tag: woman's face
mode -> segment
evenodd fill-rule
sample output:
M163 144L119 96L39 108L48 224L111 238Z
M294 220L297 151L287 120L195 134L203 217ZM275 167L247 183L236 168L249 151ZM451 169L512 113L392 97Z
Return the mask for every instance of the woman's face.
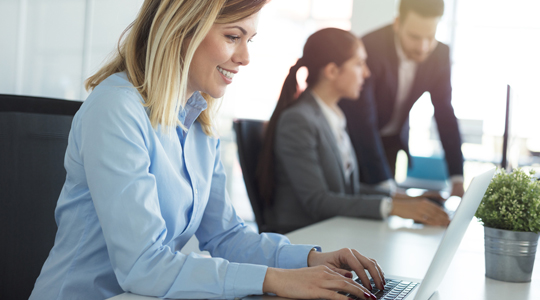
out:
M361 44L356 51L354 56L341 65L338 76L335 79L335 87L343 98L354 99L358 98L364 82L364 80L370 76L370 71L366 63L367 55L364 46Z
M239 67L247 65L250 61L248 48L248 44L256 33L258 21L258 14L256 14L237 22L225 24L214 24L205 38L195 52L189 71L188 88L188 96L197 91L204 92L215 98L219 98L223 96L227 87L233 80L234 75L239 71Z

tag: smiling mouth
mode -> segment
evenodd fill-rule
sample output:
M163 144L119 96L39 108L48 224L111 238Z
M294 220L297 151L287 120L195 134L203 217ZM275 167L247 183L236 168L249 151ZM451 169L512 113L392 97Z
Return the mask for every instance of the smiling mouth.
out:
M227 71L224 69L218 66L217 65L217 70L227 78L232 80L234 76L234 73Z

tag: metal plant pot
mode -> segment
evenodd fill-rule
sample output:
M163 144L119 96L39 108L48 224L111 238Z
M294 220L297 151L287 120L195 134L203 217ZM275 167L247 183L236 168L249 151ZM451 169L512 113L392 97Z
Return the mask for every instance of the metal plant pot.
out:
M485 254L486 276L493 279L509 282L530 282L533 269L536 251L540 234L529 232L520 232L484 227L485 237Z

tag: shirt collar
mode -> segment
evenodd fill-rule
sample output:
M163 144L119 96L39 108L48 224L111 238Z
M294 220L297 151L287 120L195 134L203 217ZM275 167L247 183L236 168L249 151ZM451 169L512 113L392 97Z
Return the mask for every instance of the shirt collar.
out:
M338 108L334 109L332 108L323 101L314 91L310 90L309 91L321 109L327 120L330 124L332 128L343 128L346 126L346 122L345 117L342 111Z
M200 92L197 91L193 93L193 94L188 100L186 104L186 107L189 106L193 107L192 108L200 110L201 112L205 110L207 107L207 103L206 101L200 93Z
M415 64L417 63L415 61L408 58L402 48L399 38L396 33L395 38L395 42L396 52L400 63L404 63Z
M180 122L188 129L189 129L196 119L197 119L201 112L207 109L207 102L198 91L193 93L193 94L188 100L184 108L180 110L179 117Z
M207 109L207 102L200 93L201 92L196 91L192 95L187 101L185 107L180 109L179 115L178 117L181 123L188 129L189 129L196 119L197 119L201 112ZM117 73L119 76L129 82L126 71ZM147 114L149 113L149 108L145 107ZM141 99L144 103L144 100L141 95Z

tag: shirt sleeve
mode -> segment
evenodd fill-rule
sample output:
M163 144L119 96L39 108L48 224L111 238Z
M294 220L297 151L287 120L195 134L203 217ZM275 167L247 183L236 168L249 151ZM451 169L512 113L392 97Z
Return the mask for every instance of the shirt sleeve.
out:
M137 96L125 91L116 91L99 98L88 105L80 121L80 134L77 146L85 169L85 174L94 205L102 230L111 264L119 284L124 291L141 295L165 298L187 298L196 299L229 298L260 293L267 267L255 263L265 263L264 257L272 258L275 254L280 267L300 267L302 259L307 261L307 246L291 246L286 238L279 236L259 237L245 227L227 204L211 209L203 221L203 228L212 228L213 240L201 239L209 242L207 248L215 247L221 251L210 251L220 257L208 258L195 254L185 255L169 247L165 241L167 234L166 224L161 213L155 176L149 172L151 163L150 152L153 146L149 133L153 130L147 121L146 113ZM208 206L219 205L218 187L212 187L211 200ZM227 260L228 256L240 262L243 256L252 264L244 264ZM234 250L247 252L246 256L229 253ZM225 210L220 215L215 211L221 209ZM209 220L215 216L219 219ZM216 174L220 178L225 175Z
M393 202L392 198L388 197L385 197L381 202L380 210L381 216L382 214L383 219L387 219L389 216L392 210L393 206Z
M258 234L250 227L245 225L242 219L238 217L229 199L226 189L226 177L220 157L220 147L218 142L216 156L209 201L204 213L200 226L196 233L200 245L200 249L208 251L214 257L219 257L229 260L231 265L237 266L227 271L223 279L226 284L225 291L232 291L226 296L240 297L250 294L261 294L267 267L272 267L289 269L307 267L307 257L312 248L321 249L313 245L291 245L287 237L279 234L269 233Z

